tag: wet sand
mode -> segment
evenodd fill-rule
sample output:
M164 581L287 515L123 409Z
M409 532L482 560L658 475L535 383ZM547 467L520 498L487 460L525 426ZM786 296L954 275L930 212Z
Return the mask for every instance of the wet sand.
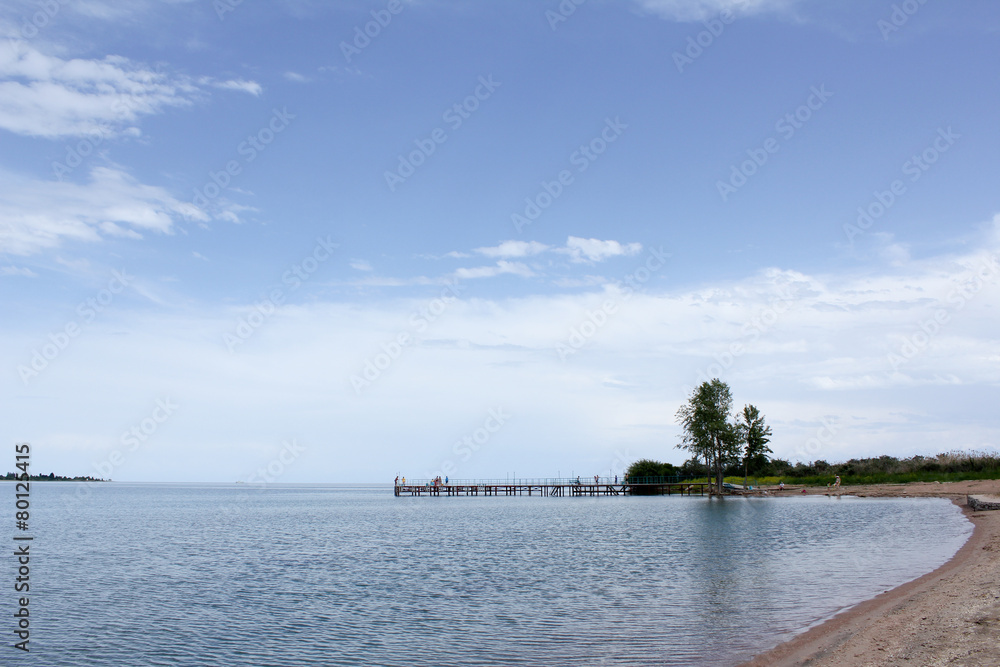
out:
M813 667L906 665L923 667L935 665L1000 666L1000 510L974 512L966 506L966 495L1000 495L1000 480L841 487L840 494L870 497L946 497L960 505L975 527L973 535L952 559L933 572L844 611L824 623L745 663L740 667L780 667L798 665ZM786 489L775 495L802 495L800 487ZM827 488L806 488L807 494L826 494Z

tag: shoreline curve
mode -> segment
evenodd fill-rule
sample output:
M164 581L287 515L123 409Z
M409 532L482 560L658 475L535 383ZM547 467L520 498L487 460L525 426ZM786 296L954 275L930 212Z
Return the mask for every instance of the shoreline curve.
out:
M737 667L828 667L848 665L927 665L931 664L1000 665L1000 511L975 511L966 504L966 494L1000 492L1000 479L984 481L854 487L845 487L841 493L870 497L940 497L952 500L973 524L973 533L951 559L933 571L845 610L783 643L742 663ZM826 493L825 489L810 489L811 494Z

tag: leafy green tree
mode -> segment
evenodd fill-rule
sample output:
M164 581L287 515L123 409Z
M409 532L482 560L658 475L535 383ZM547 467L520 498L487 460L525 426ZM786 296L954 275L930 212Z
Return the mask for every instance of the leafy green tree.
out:
M743 446L744 487L747 485L748 470L752 469L756 472L765 468L769 462L768 454L773 452L767 446L772 433L770 426L766 425L763 417L756 406L746 405L738 417L738 428Z
M678 474L676 467L672 464L668 463L664 463L649 459L641 459L632 463L625 472L625 479L629 481L651 478L671 477Z
M730 421L732 406L731 390L727 384L717 378L708 382L704 382L693 391L687 402L678 409L677 416L684 429L681 441L677 446L705 459L710 471L714 472L718 492L722 494L723 470L728 463L739 460L741 452L740 432L737 425Z

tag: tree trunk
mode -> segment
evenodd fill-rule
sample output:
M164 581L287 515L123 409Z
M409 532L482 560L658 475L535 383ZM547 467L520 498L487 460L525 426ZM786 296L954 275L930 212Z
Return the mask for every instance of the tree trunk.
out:
M718 493L721 497L723 494L723 481L722 458L722 446L720 441L716 440L716 480Z

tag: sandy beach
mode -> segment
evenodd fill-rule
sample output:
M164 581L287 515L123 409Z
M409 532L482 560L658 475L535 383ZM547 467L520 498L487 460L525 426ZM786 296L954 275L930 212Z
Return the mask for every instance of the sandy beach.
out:
M973 511L965 505L967 495L1000 495L1000 480L981 481L842 487L840 494L870 497L941 497L950 499L960 506L975 526L973 535L950 561L933 572L844 611L826 622L755 658L740 667L769 667L799 665L814 667L841 666L908 665L925 667L941 665L1000 666L1000 510ZM776 495L802 495L802 487L788 488ZM806 488L806 494L826 494L827 488Z

